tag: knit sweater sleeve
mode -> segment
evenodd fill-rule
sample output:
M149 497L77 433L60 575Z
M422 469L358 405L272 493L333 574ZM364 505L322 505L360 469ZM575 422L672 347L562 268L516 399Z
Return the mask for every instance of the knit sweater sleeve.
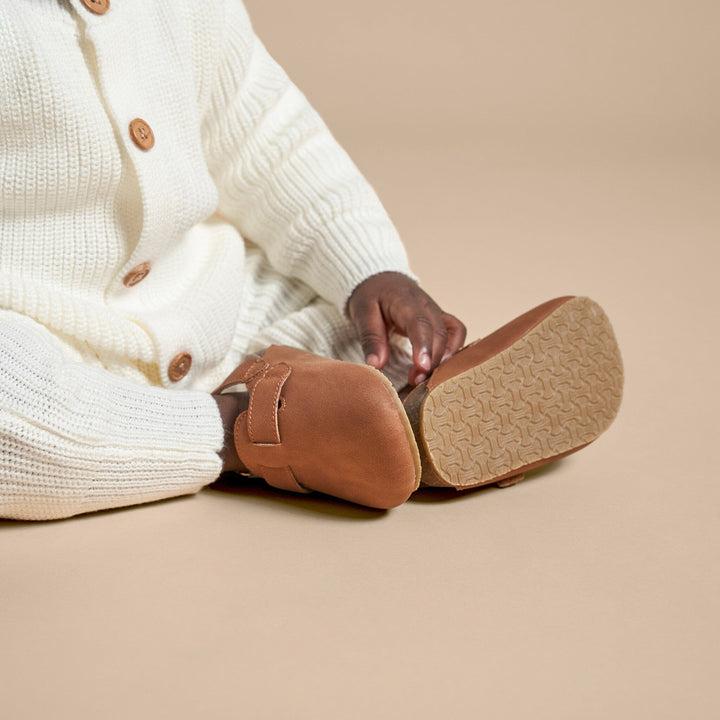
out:
M263 247L275 269L287 276L300 278L320 295L343 310L351 291L365 278L386 270L398 271L416 279L409 268L406 253L398 233L373 189L306 99L256 36L241 1L228 0L224 40L209 105L204 115L203 134L207 162L219 189L219 211L234 224L245 238Z
M104 369L70 359L59 339L39 323L12 311L0 310L0 518L36 520L57 519L91 511L146 502L195 492L218 477L223 467L219 454L223 443L223 426L217 406L210 393L143 386Z

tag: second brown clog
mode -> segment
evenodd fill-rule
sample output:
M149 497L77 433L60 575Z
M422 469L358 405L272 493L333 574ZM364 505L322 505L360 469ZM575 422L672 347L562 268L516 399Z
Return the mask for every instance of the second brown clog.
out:
M623 385L623 366L615 335L607 317L598 304L586 297L564 296L549 301L525 313L487 337L465 347L442 364L403 400L420 450L422 466L421 485L463 489L492 484L506 486L514 483L524 472L581 449L606 430L619 410Z

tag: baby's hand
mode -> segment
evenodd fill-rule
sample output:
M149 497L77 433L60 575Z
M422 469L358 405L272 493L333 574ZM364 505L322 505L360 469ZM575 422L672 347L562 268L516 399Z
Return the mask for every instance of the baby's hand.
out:
M348 301L348 312L359 333L367 364L379 369L385 365L389 357L388 331L392 329L409 338L413 349L413 364L408 377L409 384L414 386L424 381L435 367L462 347L466 336L466 327L456 317L442 311L435 301L410 278L400 273L392 272L383 272L368 278L355 288Z

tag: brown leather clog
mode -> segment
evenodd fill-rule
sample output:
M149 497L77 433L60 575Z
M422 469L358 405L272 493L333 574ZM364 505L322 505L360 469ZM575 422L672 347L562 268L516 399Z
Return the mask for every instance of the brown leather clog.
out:
M234 426L234 442L240 459L252 474L263 478L274 487L296 492L318 491L374 508L388 509L403 503L419 485L420 460L413 433L398 395L386 377L372 367L318 356L295 348L273 345L261 356L251 356L234 370L213 393L220 393L234 385L245 384L250 393L249 409L239 415Z
M419 446L422 465L421 485L454 487L459 490L489 484L508 486L521 479L523 472L576 451L596 439L612 423L620 405L623 383L623 365L614 332L603 310L589 298L568 296L551 300L522 315L490 335L467 346L439 366L426 381L417 386L403 401Z

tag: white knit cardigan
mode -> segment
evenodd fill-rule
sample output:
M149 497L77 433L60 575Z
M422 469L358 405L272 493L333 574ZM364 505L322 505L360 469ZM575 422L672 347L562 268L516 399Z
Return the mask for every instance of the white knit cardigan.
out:
M211 391L222 378L216 373L227 353L238 315L248 238L263 249L273 267L288 278L299 278L341 311L357 283L384 269L410 273L404 249L378 198L305 98L256 38L241 0L112 0L106 14L91 13L81 0L13 0L0 11L0 411L0 518L48 519L195 492L220 476L223 427ZM145 151L133 143L128 127L138 117L153 129L155 146ZM193 357L189 373L174 382L167 374L173 358L184 351ZM147 262L150 274L132 287L122 283L129 272Z

